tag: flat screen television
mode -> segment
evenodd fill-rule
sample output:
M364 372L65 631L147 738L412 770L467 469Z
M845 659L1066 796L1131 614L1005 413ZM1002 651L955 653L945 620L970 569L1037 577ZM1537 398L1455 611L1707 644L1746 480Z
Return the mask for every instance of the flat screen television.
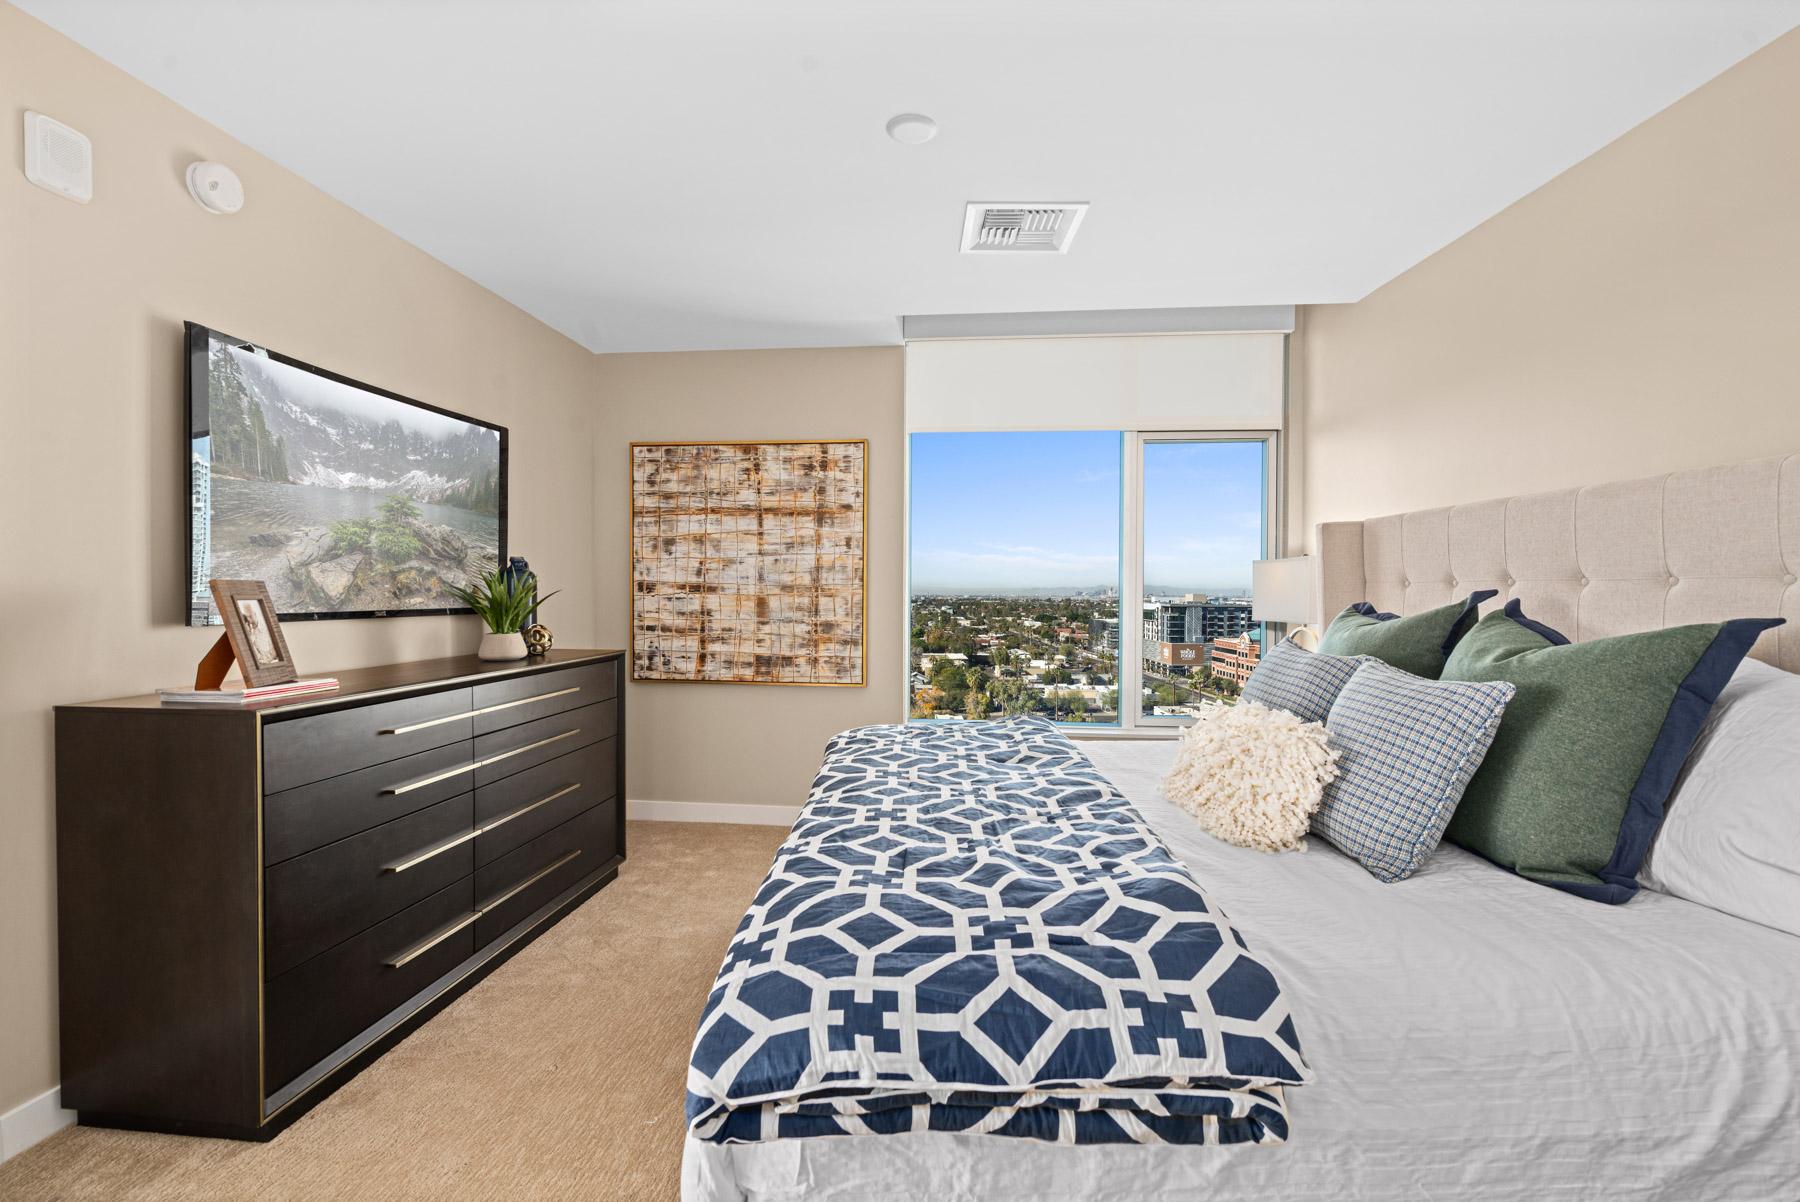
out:
M448 590L506 562L507 429L358 382L197 324L185 324L190 447L189 625L220 624L208 587L209 578L263 580L283 621L469 612Z

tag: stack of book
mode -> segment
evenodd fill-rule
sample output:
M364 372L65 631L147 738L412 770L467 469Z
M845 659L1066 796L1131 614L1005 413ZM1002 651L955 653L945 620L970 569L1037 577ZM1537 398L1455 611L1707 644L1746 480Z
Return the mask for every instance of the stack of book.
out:
M241 682L227 684L217 689L164 688L157 690L163 702L241 705L278 699L288 700L301 696L332 691L340 687L337 678L305 678L277 684L246 688Z

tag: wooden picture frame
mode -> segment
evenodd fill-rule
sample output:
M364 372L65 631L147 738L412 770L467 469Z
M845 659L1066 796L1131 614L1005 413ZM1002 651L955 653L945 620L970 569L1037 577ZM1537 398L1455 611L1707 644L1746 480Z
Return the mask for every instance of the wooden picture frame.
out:
M276 608L266 585L259 580L209 580L209 586L226 631L200 666L195 688L218 688L234 658L247 688L293 682L299 676L276 614Z

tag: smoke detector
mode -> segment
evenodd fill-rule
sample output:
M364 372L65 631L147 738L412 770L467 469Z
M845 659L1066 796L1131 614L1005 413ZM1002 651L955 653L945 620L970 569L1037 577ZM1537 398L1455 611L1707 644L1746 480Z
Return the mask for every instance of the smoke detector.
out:
M207 161L196 161L188 166L185 177L188 190L193 199L208 212L217 215L235 214L244 206L245 194L241 181L234 171L222 163Z
M1089 206L1087 202L1060 203L1042 202L970 202L966 209L961 246L963 253L1066 253Z

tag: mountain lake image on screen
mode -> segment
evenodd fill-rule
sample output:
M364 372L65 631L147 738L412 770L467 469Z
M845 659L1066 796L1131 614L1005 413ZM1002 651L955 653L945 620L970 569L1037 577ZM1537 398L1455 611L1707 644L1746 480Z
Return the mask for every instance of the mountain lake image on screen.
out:
M506 430L377 390L197 326L188 326L190 451L190 539L189 624L216 625L220 620L206 584L210 578L254 579L265 582L283 620L465 611L449 590L499 566L505 553Z

